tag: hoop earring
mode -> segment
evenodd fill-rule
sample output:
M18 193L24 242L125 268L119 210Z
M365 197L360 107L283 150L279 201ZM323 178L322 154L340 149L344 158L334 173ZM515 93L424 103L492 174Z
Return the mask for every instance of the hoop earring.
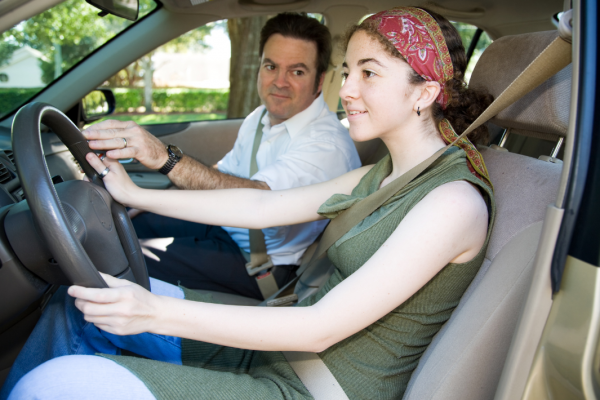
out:
M420 111L420 107L419 106L416 112L419 117L421 115Z

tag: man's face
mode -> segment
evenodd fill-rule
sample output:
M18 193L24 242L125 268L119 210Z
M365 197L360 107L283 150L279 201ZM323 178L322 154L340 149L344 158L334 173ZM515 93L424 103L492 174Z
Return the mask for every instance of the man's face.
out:
M273 34L265 43L257 82L258 92L262 102L266 107L269 113L272 125L278 124L292 117L307 108L314 100L321 89L323 77L320 78L320 82L316 91L314 89L316 74L317 46L314 42L285 37L279 34Z

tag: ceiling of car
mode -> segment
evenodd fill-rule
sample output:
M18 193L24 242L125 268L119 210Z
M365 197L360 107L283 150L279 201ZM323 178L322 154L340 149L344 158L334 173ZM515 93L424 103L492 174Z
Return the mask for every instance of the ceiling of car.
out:
M397 6L408 5L424 6L443 15L450 19L470 23L484 29L493 37L534 31L554 29L551 20L553 15L563 10L563 0L446 0L427 1L413 0L258 0L215 0L211 1L199 0L163 0L164 6L175 12L211 14L226 18L233 16L240 16L280 12L284 10L297 11L317 12L327 15L329 8L343 6L364 7L369 14Z
M434 0L436 2L417 0L260 0L161 0L166 8L175 13L212 15L214 20L263 14L272 14L283 11L301 11L321 13L327 17L333 10L337 12L345 7L355 8L359 7L364 9L366 14L401 5L413 5L427 7L453 20L467 22L482 28L493 38L511 34L553 29L551 19L554 14L563 10L563 0ZM0 4L0 31L7 29L16 23L59 2L55 0L2 0Z

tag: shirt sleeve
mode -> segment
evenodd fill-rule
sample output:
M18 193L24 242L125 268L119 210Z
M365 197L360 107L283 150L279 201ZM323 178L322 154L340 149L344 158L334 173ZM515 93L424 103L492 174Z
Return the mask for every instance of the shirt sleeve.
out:
M327 141L310 140L299 143L280 156L270 165L260 169L251 179L262 181L268 184L271 190L281 190L309 185L331 180L359 166L352 165L347 150Z
M241 146L239 144L239 140L236 140L234 146L217 164L217 168L220 172L228 174L232 174L239 166L240 162Z

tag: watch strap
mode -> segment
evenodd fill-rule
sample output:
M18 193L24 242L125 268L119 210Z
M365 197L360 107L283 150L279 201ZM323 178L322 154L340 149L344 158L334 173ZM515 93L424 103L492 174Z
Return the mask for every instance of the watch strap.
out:
M181 157L179 157L173 153L169 147L169 146L166 147L168 154L169 157L166 163L157 171L162 174L167 175L181 159Z

